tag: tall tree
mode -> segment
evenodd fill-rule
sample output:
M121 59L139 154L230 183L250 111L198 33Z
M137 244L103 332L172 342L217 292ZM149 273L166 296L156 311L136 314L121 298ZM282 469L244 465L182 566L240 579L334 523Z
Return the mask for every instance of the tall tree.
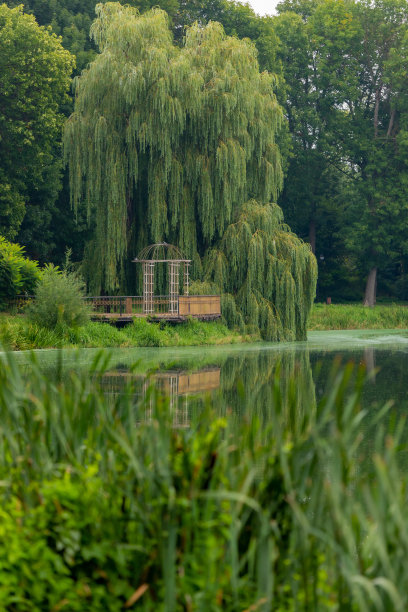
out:
M249 6L228 0L158 0L130 0L126 4L135 7L142 13L153 7L159 7L167 12L176 44L182 45L186 26L192 25L196 20L201 26L215 20L222 23L227 34L235 35L241 38L248 37L256 43L261 69L276 71L280 66L275 60L277 38L270 19L258 17ZM55 205L29 208L18 239L31 247L31 252L60 263L66 246L72 247L74 253L82 256L85 232L80 217L78 224L73 223L70 207L65 206L69 195L66 189L67 182L64 175L62 192L60 191ZM34 16L40 25L49 25L54 33L61 36L63 46L76 56L76 74L79 74L96 55L97 47L89 35L90 26L95 16L95 0L24 0L24 10ZM288 143L286 122L278 136L278 141L282 153L286 158ZM62 104L61 110L68 116L72 111L72 102ZM10 194L5 193L3 197L4 207L11 208ZM12 208L14 216L18 215L18 202L13 202ZM8 0L8 6L18 6L21 0ZM45 201L41 192L34 194L36 201ZM59 189L60 180L53 184ZM47 198L46 202L51 202L54 198ZM24 206L19 210L24 211Z
M65 134L65 150L70 169L71 192L75 209L84 202L90 214L95 213L95 238L88 250L87 261L91 263L93 290L113 290L130 285L125 263L146 243L165 240L176 243L194 259L197 273L201 272L203 256L206 276L214 277L220 252L234 262L228 273L236 275L229 283L246 322L259 323L267 336L304 336L306 318L314 291L314 257L287 231L276 207L264 203L276 198L283 182L276 134L282 122L282 112L273 91L276 80L272 74L260 73L254 46L249 42L226 36L220 24L212 23L203 28L196 24L186 31L184 47L174 46L166 14L157 9L140 16L136 10L116 3L97 5L97 17L91 32L101 52L77 81L75 111L67 123ZM282 281L272 289L272 272L265 272L265 259L270 260ZM252 262L243 262L238 252L248 247ZM268 277L269 289L260 281L263 274ZM299 304L289 286L298 288ZM219 287L228 289L219 273ZM259 201L244 206L251 199Z
M345 193L347 173L343 157L344 153L339 146L333 146L331 128L336 122L339 110L333 89L340 80L348 78L349 68L343 57L343 49L353 32L345 26L351 19L346 5L342 2L328 2L322 3L318 0L309 0L302 2L284 2L279 5L280 15L274 19L274 27L279 40L277 56L281 63L286 83L286 98L285 109L292 141L292 152L283 191L279 200L288 221L297 233L309 241L319 264L319 299L328 295L340 296L345 290L344 285L337 286L343 276L350 275L350 258L346 256L346 249L344 230L346 198ZM325 37L318 41L313 16L320 4L324 5L325 14L331 18L327 20ZM321 54L330 53L330 62L322 65Z
M320 200L336 202L341 208L339 217L344 220L343 245L353 259L358 259L361 272L367 278L364 304L371 305L375 303L377 271L389 269L390 263L401 259L406 251L405 230L407 226L407 168L400 135L406 94L404 52L404 44L407 28L407 0L286 0L280 4L281 15L276 20L277 33L282 42L281 54L288 86L288 112L291 131L294 137L294 157L291 169L293 180L287 179L288 187L281 202L284 209L294 201L296 218L308 217L311 243L316 239L314 229L327 214ZM298 171L303 164L303 177Z
M60 40L47 29L38 26L33 16L24 14L21 7L11 9L3 4L0 8L0 69L2 76L0 83L0 199L1 204L0 221L0 232L9 238L16 237L27 211L35 207L43 209L55 198L61 166L60 156L56 154L61 138L61 130L64 118L59 108L67 98L73 64L73 57L61 47Z
M406 233L408 225L408 166L405 154L401 147L401 123L406 106L405 101L407 93L406 66L403 49L407 34L408 3L404 0L378 0L371 2L365 1L353 3L351 10L359 35L358 44L351 49L357 78L357 92L346 101L348 113L343 119L343 133L349 133L348 146L350 165L358 170L354 175L354 198L353 202L355 221L353 225L352 244L360 252L368 273L364 298L364 305L374 305L376 297L377 273L387 268L389 262L398 259L401 253L406 251Z

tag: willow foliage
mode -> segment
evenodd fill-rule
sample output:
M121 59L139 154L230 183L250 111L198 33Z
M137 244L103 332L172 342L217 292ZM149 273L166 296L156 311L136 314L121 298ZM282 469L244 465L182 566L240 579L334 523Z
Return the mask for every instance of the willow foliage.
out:
M183 48L174 46L166 13L156 8L140 16L136 9L107 2L96 6L97 17L90 31L101 52L76 81L75 111L67 123L65 134L65 154L70 170L70 186L74 208L86 203L89 219L95 219L95 236L87 255L92 291L129 289L129 277L126 273L127 262L146 244L163 240L176 244L194 260L196 272L201 272L203 254L207 275L235 298L238 310L246 320L271 329L273 319L277 327L304 330L305 305L314 289L297 286L297 274L310 264L311 255L292 234L281 229L276 238L276 248L291 255L279 257L275 254L270 232L281 226L281 219L274 205L258 214L249 210L263 211L261 204L243 208L238 226L235 219L243 203L253 199L263 203L275 199L282 185L281 157L274 137L282 121L282 111L274 95L275 77L268 73L260 73L255 48L251 42L226 36L220 23L211 23L205 28L195 25L187 29ZM280 301L301 292L300 313L294 307L271 306L270 297L276 295ZM260 219L261 225L253 230L252 218ZM268 281L268 291L262 285L263 277ZM238 242L244 239L245 253ZM293 263L286 265L289 256Z
M263 337L270 340L305 339L307 319L314 298L317 274L316 260L310 249L309 244L304 243L284 224L282 210L275 204L260 204L253 199L242 206L238 212L236 221L230 224L217 244L208 250L204 258L205 284L214 283L224 295L225 307L222 312L230 324L237 324L237 311L241 314L245 323L260 328ZM231 303L231 296L235 296L236 312Z

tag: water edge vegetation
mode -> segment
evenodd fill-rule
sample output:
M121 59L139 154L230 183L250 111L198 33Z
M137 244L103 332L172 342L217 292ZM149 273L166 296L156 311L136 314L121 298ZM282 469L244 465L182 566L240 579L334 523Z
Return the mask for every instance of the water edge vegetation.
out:
M142 611L198 610L231 611L249 609L277 612L344 609L361 612L407 610L408 588L405 561L408 551L408 534L406 520L406 422L393 414L390 404L374 412L362 410L360 402L364 370L349 365L342 371L332 370L326 395L319 400L302 392L300 380L293 377L282 393L282 377L277 366L269 405L248 414L237 414L226 405L222 413L213 411L209 397L192 416L188 427L176 427L166 399L151 390L146 397L135 396L131 383L119 397L106 397L98 385L108 364L100 351L89 370L55 378L42 374L34 355L28 380L11 352L0 358L0 500L0 527L4 545L0 548L0 606L11 612L35 612L47 609L118 611L136 606ZM368 445L362 430L375 432Z
M8 313L0 313L0 343L13 350L39 349L43 348L92 347L98 348L158 346L184 346L233 344L243 342L256 342L262 340L257 333L247 333L230 329L220 322L201 322L193 320L186 323L175 325L155 323L140 319L120 329L106 323L90 322L80 327L70 327L63 325L50 329L29 321L22 315L12 315ZM327 330L390 329L408 329L408 308L404 305L395 304L387 305L378 305L372 308L367 308L359 304L313 304L308 326L309 331Z
M59 325L51 329L28 320L22 315L12 316L0 313L0 343L13 350L20 350L50 348L85 347L92 348L159 346L180 346L230 344L238 342L246 342L259 340L259 336L255 334L242 334L227 328L224 324L217 322L202 322L193 320L177 325L158 323L151 323L145 319L137 319L131 324L119 329L107 323L89 322L85 325L80 327L71 327Z

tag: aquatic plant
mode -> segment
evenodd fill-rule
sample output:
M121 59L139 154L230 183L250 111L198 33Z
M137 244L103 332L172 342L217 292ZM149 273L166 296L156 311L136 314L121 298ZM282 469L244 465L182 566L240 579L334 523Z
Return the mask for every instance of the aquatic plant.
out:
M4 544L0 552L0 604L4 609L39 610L66 607L72 610L120 610L136 604L142 610L208 609L225 612L243 609L299 611L345 609L366 612L408 609L408 583L405 560L408 553L408 524L406 518L406 424L391 414L389 405L374 413L361 410L360 402L364 370L334 368L325 395L317 403L306 393L302 398L300 378L288 382L288 393L282 392L282 372L275 372L267 414L219 415L208 404L192 417L189 428L177 428L165 399L150 390L141 398L130 384L118 398L106 398L97 385L109 365L109 356L98 353L87 372L62 377L62 360L57 357L54 377L42 373L33 355L29 378L11 354L0 356L0 499L0 528Z

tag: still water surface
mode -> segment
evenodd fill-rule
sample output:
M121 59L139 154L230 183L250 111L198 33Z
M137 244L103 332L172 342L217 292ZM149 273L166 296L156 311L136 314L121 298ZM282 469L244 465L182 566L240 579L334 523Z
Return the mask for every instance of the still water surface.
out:
M255 411L265 414L273 400L275 375L279 372L279 389L284 397L291 393L297 395L296 402L310 406L326 392L332 370L340 362L344 364L350 361L364 365L369 375L364 387L362 402L365 408L375 410L392 399L398 412L403 412L408 406L408 331L350 331L310 332L306 343L266 343L213 347L118 349L111 350L110 364L102 381L104 391L113 398L124 391L129 382L133 384L135 397L149 396L148 388L152 385L168 395L178 423L188 425L191 414L209 400L220 412L233 411L236 415L249 416ZM98 351L94 349L37 351L36 356L41 367L53 377L59 366L63 374L73 370L88 371ZM28 362L27 354L19 353L15 357L24 364Z

